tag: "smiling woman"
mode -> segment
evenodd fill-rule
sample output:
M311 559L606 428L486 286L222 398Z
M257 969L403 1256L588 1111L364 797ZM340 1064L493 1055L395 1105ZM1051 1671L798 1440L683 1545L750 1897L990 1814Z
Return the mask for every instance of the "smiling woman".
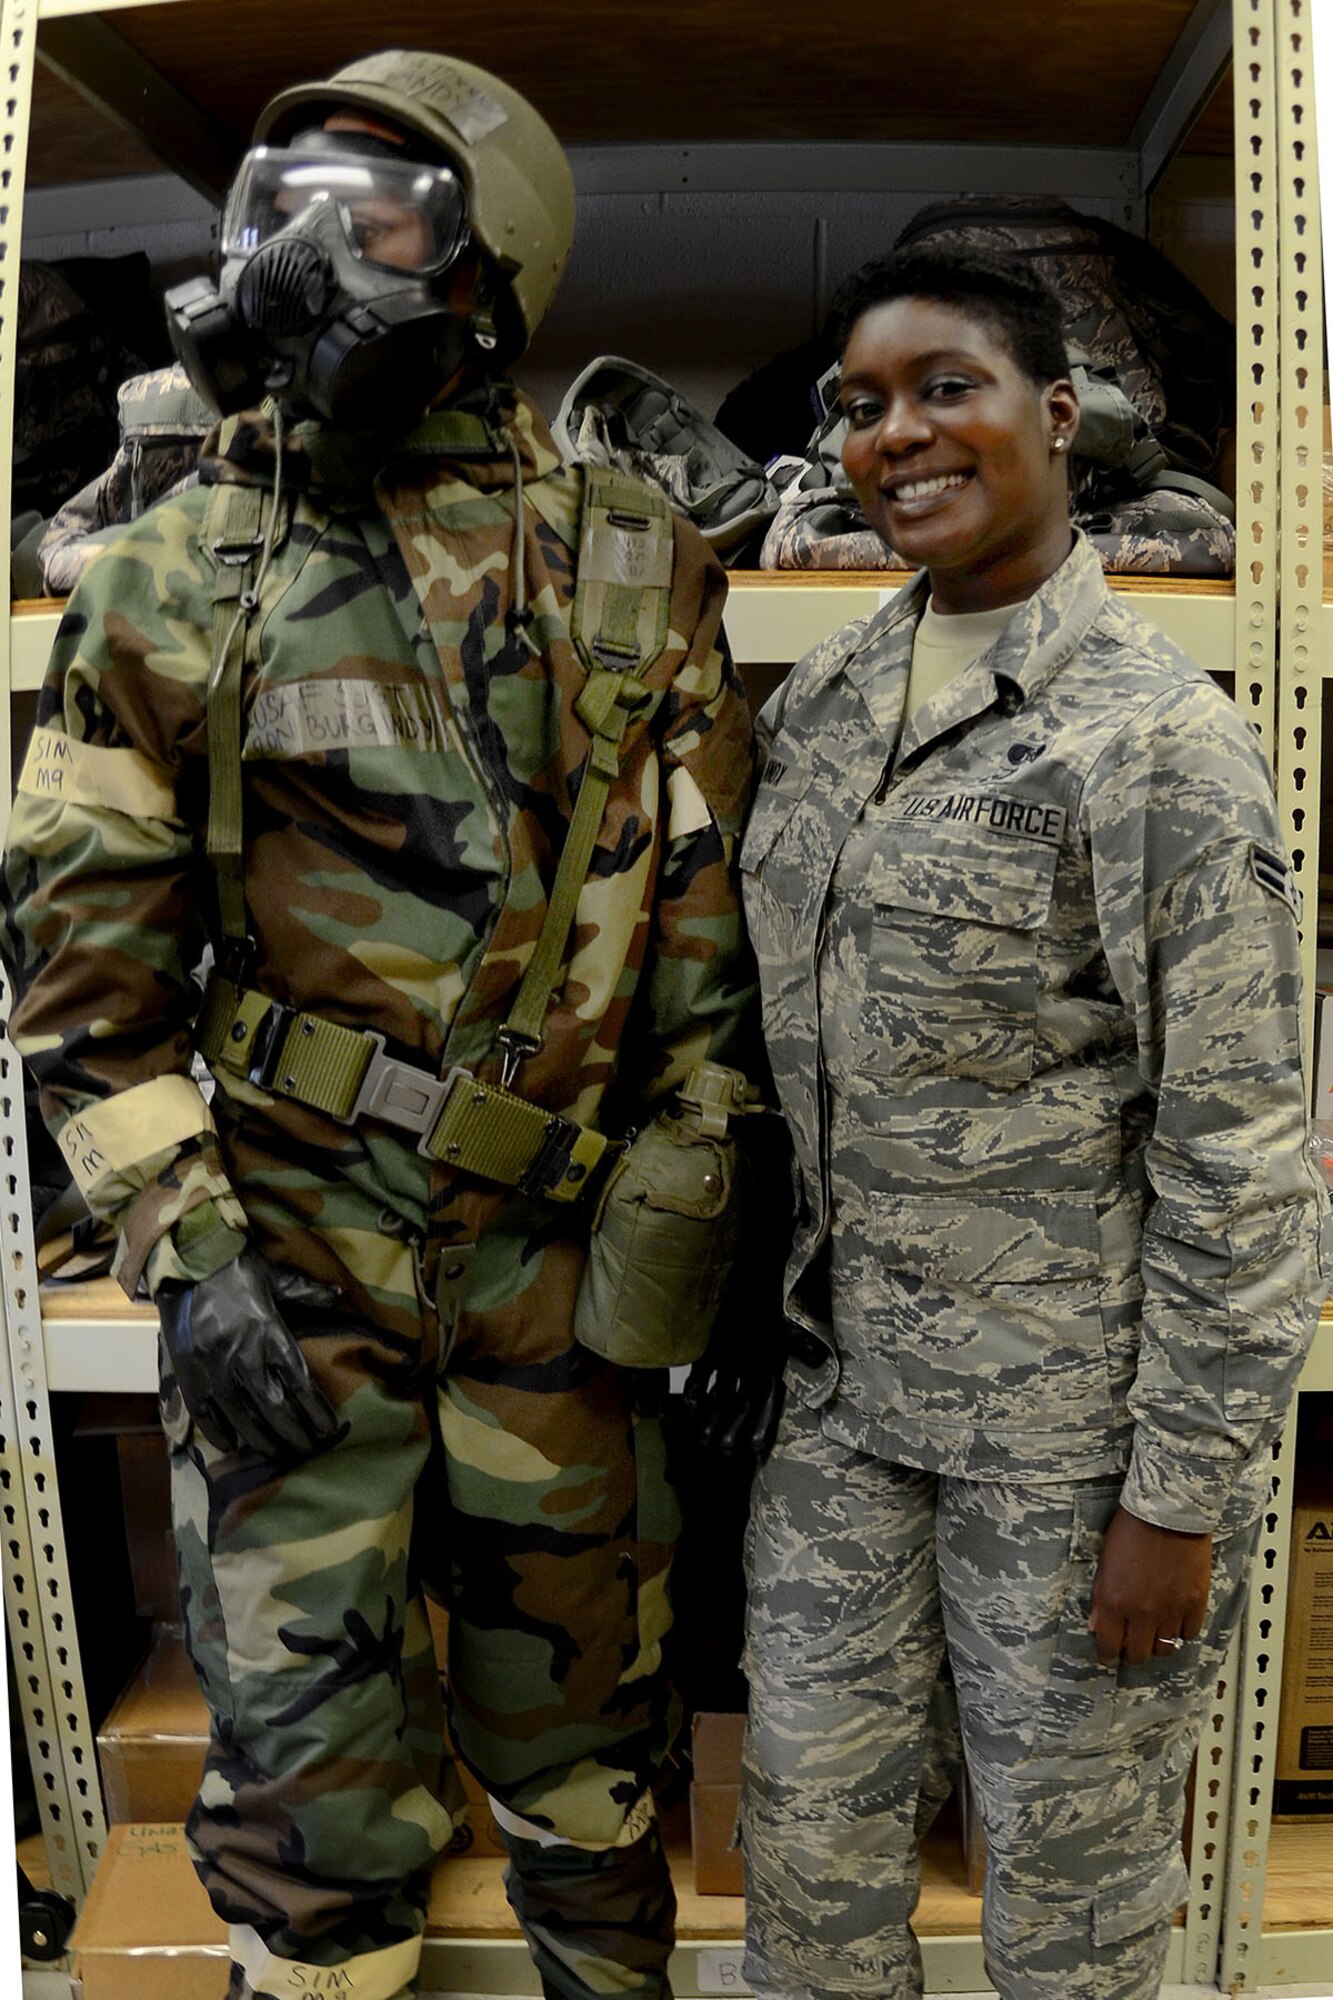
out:
M929 566L937 610L979 611L1020 602L1064 561L1071 543L1065 453L1078 425L1078 404L1061 345L1009 336L999 308L985 318L929 297L898 296L875 303L857 315L844 350L840 396L850 426L842 459L868 519L884 539L910 562Z
M1172 1913L1188 1889L1179 1842L1184 1786L1204 1705L1239 1618L1270 1459L1322 1296L1320 1229L1327 1203L1306 1162L1295 901L1266 766L1251 730L1210 678L1108 590L1096 553L1069 521L1066 463L1079 418L1054 299L1024 264L948 261L922 249L866 266L835 301L848 429L842 460L875 530L923 572L874 619L842 629L797 666L759 721L766 765L741 857L774 1076L793 1135L802 1199L785 1289L794 1347L782 1424L756 1485L748 1555L750 1711L743 1818L751 1985L760 1996L918 1995L922 1966L911 1930L926 1731L951 1684L989 1852L983 1932L988 1972L1003 2000L1144 2000L1159 1989Z

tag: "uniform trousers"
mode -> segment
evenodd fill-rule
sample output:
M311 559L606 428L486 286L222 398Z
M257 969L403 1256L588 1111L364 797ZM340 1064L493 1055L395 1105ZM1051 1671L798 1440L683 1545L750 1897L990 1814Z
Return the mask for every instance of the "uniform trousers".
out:
M1186 1780L1204 1712L1241 1615L1258 1522L1215 1539L1210 1607L1202 1637L1140 1667L1099 1665L1087 1622L1094 1569L1121 1484L1114 1476L1064 1484L939 1476L868 1456L824 1436L818 1414L789 1401L773 1453L758 1476L747 1540L749 1713L741 1826L747 1889L747 1979L758 1995L793 2000L853 1994L908 2000L922 1994L922 1958L909 1921L921 1886L916 1826L930 1702L946 1652L956 1689L965 1755L988 1847L981 1932L988 1974L1003 2000L1152 2000L1161 1986L1172 1915L1189 1893L1180 1840Z
M171 1448L174 1516L185 1636L212 1714L212 1743L187 1830L197 1869L230 1934L236 2000L338 1992L351 2000L403 2000L415 1990L430 1871L462 1816L463 1794L443 1741L444 1705L421 1584L447 1602L450 1727L457 1747L494 1799L511 1859L505 1885L549 1994L580 2000L606 1993L664 1995L675 1905L647 1788L673 1727L662 1650L670 1620L666 1581L678 1523L656 1415L641 1406L637 1379L578 1348L558 1312L529 1324L521 1353L492 1353L483 1334L459 1339L442 1367L381 1326L287 1314L341 1423L335 1443L310 1458L219 1452L194 1426L164 1360L162 1410Z

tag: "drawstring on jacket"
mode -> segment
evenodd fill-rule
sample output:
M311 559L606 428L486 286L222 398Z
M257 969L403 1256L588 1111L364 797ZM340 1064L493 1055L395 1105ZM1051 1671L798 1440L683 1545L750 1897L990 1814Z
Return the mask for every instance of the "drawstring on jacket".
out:
M514 601L507 616L508 629L521 639L533 657L538 657L540 650L530 632L534 612L527 602L524 545L523 485L522 463L518 443L511 430L506 430L513 468L514 484L514 534L512 558Z

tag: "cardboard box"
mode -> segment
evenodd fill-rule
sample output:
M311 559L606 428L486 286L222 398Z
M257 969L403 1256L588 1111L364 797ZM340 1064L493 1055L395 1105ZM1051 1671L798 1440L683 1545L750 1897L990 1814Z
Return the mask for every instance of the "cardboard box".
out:
M1293 1821L1321 1819L1333 1813L1333 1471L1314 1467L1298 1471L1294 1484L1287 1611L1274 1789L1274 1818Z
M225 2000L229 1976L226 1926L214 1913L189 1861L181 1826L140 1824L113 1827L70 1941L74 1990L84 2000Z
M79 1436L115 1435L126 1539L136 1613L152 1619L155 1626L180 1629L179 1593L170 1505L170 1469L167 1445L159 1420L155 1395L127 1393L95 1397L79 1418Z
M697 1894L742 1895L744 1890L742 1858L736 1834L740 1799L741 1756L745 1725L744 1714L702 1712L695 1715L692 1727L693 1780L690 1787L691 1845Z
M192 1665L179 1638L167 1632L158 1635L145 1661L121 1693L96 1738L107 1816L111 1823L184 1821L200 1782L208 1737L208 1714Z

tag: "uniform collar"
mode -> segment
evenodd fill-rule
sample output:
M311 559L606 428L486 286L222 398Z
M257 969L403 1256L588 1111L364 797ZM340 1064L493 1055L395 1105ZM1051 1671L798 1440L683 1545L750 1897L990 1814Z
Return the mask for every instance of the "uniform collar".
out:
M484 382L427 416L404 437L389 443L338 431L313 421L295 424L285 435L283 445L283 482L309 491L334 509L362 501L386 471L400 481L410 465L413 484L438 476L460 479L485 490L514 485L516 456L524 483L550 473L561 461L548 427L531 399L504 377ZM200 469L203 482L272 483L276 437L271 417L263 411L250 411L224 421L206 440Z
M1075 528L1072 549L1062 564L1019 609L993 646L976 665L993 673L999 699L1015 711L1041 690L1077 651L1110 595L1099 556L1082 530Z
M1099 558L1085 534L1075 528L1072 548L1064 562L1029 599L1019 605L995 644L917 713L897 744L896 763L901 764L940 733L968 722L998 704L1005 713L1016 714L1060 669L1075 652L1106 601L1108 589ZM863 699L881 733L892 743L898 734L915 630L930 595L929 575L922 570L870 621L845 671Z

